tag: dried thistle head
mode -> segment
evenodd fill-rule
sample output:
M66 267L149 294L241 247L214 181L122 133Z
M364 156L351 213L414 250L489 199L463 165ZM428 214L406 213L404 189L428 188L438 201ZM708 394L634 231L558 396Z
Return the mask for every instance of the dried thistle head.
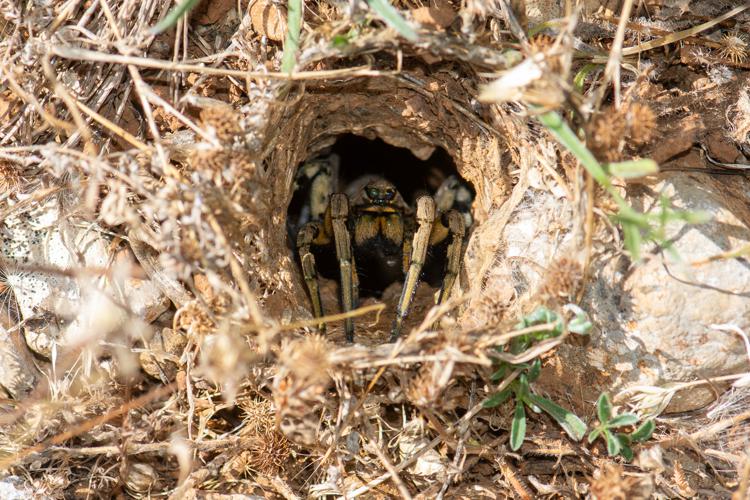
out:
M277 431L271 431L264 435L254 437L247 442L243 451L226 462L221 470L221 475L225 480L236 481L245 478L255 477L258 473L272 477L277 475L285 468L288 472L290 459L292 455L292 447L290 442L284 435Z
M545 273L546 278L541 288L541 294L548 300L569 302L574 300L583 282L583 269L580 263L576 260L565 257L555 260Z
M223 175L225 171L230 165L230 154L222 149L211 148L211 149L198 148L192 152L189 158L189 164L193 170L202 173L216 184L223 185Z
M602 467L596 470L590 485L590 492L593 499L601 500L605 499L610 500L626 500L637 496L639 479L637 477L623 476L623 467L615 463L605 463Z
M331 366L329 354L332 350L330 343L320 336L312 335L291 343L284 348L280 354L281 366L274 379L273 388L274 404L277 409L276 417L280 429L291 441L307 446L311 446L318 442L320 422L319 410L325 401L325 394L330 381L329 370Z
M223 144L231 144L235 138L242 133L241 120L239 113L229 106L216 105L204 108L200 113L201 124L209 133L213 132L218 140Z
M586 127L587 144L590 150L600 159L606 161L616 161L620 159L624 143L624 138L628 129L626 117L611 106L602 110L592 118Z
M281 469L288 463L291 456L291 443L283 434L278 431L274 430L263 435L257 437L251 440L247 448L248 456L247 464L249 469L264 474L272 476L278 474Z
M243 424L241 431L242 435L252 436L266 433L269 429L273 429L275 425L275 409L270 401L260 398L253 398L241 401L238 405L244 413Z
M0 159L0 194L17 192L23 183L23 178L18 168L12 163L4 159Z
M329 355L332 350L332 345L323 336L317 335L309 335L300 340L291 343L280 353L280 358L287 370L289 370L295 379L311 384L326 383L329 378L328 371L331 365Z
M738 32L731 32L723 35L720 41L722 48L718 51L721 58L730 60L736 64L743 63L747 58L748 46L748 42L744 36Z
M529 47L532 55L543 54L545 60L550 70L555 73L562 73L562 61L559 52L552 52L555 42L555 38L545 34L540 34L533 37L529 40Z
M636 145L641 145L649 143L654 137L657 127L657 122L656 115L652 109L646 104L637 102L630 104L627 108L627 120L630 131L630 139Z

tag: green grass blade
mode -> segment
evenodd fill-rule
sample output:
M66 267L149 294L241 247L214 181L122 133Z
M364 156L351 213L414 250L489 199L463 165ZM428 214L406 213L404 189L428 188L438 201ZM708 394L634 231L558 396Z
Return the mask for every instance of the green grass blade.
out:
M195 7L199 0L185 0L170 10L163 20L149 30L149 35L157 35L176 25L180 18Z
M630 179L637 178L656 173L659 171L657 163L650 159L639 159L637 160L633 160L617 162L608 164L608 169L611 175L624 179Z
M493 408L498 406L504 403L508 399L512 392L510 387L508 387L502 391L496 393L486 399L482 404L483 408Z
M288 73L292 73L296 64L296 58L299 47L302 20L303 0L288 0L287 9L288 7L287 20L287 31L284 45L281 68L282 72Z
M401 15L398 10L393 7L387 0L368 0L369 5L382 19L388 25L394 29L402 36L408 40L414 42L418 40L418 34L406 20Z
M537 118L563 146L573 153L582 165L598 183L609 190L611 189L611 182L606 172L585 145L580 141L576 135L558 113L552 111L537 115Z
M510 446L513 451L519 450L524 440L526 431L526 415L523 401L518 400L516 404L514 415L512 422L510 436Z

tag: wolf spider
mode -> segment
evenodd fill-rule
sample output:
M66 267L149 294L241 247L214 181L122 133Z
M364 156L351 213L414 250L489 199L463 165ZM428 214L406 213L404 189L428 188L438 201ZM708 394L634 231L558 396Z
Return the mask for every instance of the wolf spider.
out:
M391 333L391 341L398 337L419 283L429 247L447 242L447 252L442 282L436 301L439 305L447 300L454 286L462 259L463 242L467 227L471 222L469 210L473 196L468 187L454 176L447 177L434 196L424 195L416 200L415 207L410 207L392 183L382 177L371 175L361 177L352 182L343 193L333 193L337 168L324 161L318 160L304 164L298 175L298 186L301 178L309 188L308 205L304 207L306 221L297 232L296 245L306 286L312 302L314 316L319 319L324 314L318 285L315 253L335 251L340 277L341 302L345 313L354 309L358 302L360 286L359 276L363 270L377 270L375 275L368 277L388 284L402 278L404 283ZM351 342L354 336L354 320L350 317L345 319L346 339ZM319 323L319 329L325 332L325 324Z

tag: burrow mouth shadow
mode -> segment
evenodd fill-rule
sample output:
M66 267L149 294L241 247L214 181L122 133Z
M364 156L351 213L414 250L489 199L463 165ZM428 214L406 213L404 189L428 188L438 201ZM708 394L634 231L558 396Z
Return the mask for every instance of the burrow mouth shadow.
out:
M455 78L446 73L419 75L424 86L419 88L399 80L379 78L307 86L304 95L282 113L273 115L268 128L265 170L274 174L269 176L272 214L268 221L268 248L285 256L277 263L280 273L289 277L286 290L279 286L285 309L310 311L310 304L287 222L299 214L299 197L295 198L295 177L300 166L306 161L333 152L341 156L342 180L346 182L364 173L383 173L394 182L407 200L422 189L429 191L441 176L456 174L471 187L476 195L471 211L473 220L472 233L481 228L492 208L508 195L512 182L500 159L508 149L503 135L489 123L494 121L491 116L471 110L473 95L458 85ZM471 250L466 248L460 283L480 266ZM442 89L447 87L457 91L449 96L443 91L431 92L424 89Z

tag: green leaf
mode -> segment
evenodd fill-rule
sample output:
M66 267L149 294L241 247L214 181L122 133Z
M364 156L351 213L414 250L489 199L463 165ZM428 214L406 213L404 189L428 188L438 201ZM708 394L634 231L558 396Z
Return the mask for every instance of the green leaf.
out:
M508 399L512 392L510 387L508 387L503 390L494 394L486 399L481 405L485 408L493 408L498 406L504 403Z
M401 35L408 40L414 42L418 40L418 36L415 30L387 0L367 0L369 5L386 23L388 25L394 29Z
M620 427L624 426L633 425L637 423L639 419L638 419L637 415L627 413L616 416L609 421L607 425L612 428Z
M604 433L607 445L608 456L617 456L622 448L621 443L619 439L609 431L605 430Z
M518 450L521 446L525 437L526 429L526 417L524 405L523 401L518 401L516 405L510 433L510 445L512 450L514 451Z
M634 454L631 447L630 446L621 444L620 454L627 462L631 462L634 458Z
M170 10L163 20L149 30L149 34L154 36L160 34L175 25L176 25L180 18L195 7L199 0L185 0Z
M518 377L513 383L516 390L516 394L517 398L522 399L528 394L530 393L530 388L527 374L521 373Z
M541 373L541 360L536 358L529 369L528 374L528 382L535 382L539 377Z
M607 165L611 175L625 179L637 178L656 173L659 171L657 163L650 159L640 159L638 160L634 160L611 163Z
M655 429L655 422L652 420L647 420L642 424L630 435L630 439L634 442L642 442L648 440L651 436Z
M574 85L577 91L582 92L586 77L594 70L603 66L599 64L589 63L581 68L574 78Z
M597 416L602 426L606 426L611 418L612 414L612 405L607 394L603 392L599 397L596 404L597 410Z
M292 73L296 64L296 60L299 44L302 20L303 4L303 0L288 0L287 7L287 31L283 51L281 67L282 72L288 73Z
M494 382L496 382L505 378L507 374L508 370L508 366L505 362L501 363L500 368L491 375L490 380Z
M601 427L595 427L589 434L587 440L589 444L593 443L602 433L604 429Z
M580 418L573 413L559 406L553 402L543 397L530 393L525 396L525 401L537 406L550 415L563 429L570 437L576 441L580 441L584 437L586 430L586 425Z

